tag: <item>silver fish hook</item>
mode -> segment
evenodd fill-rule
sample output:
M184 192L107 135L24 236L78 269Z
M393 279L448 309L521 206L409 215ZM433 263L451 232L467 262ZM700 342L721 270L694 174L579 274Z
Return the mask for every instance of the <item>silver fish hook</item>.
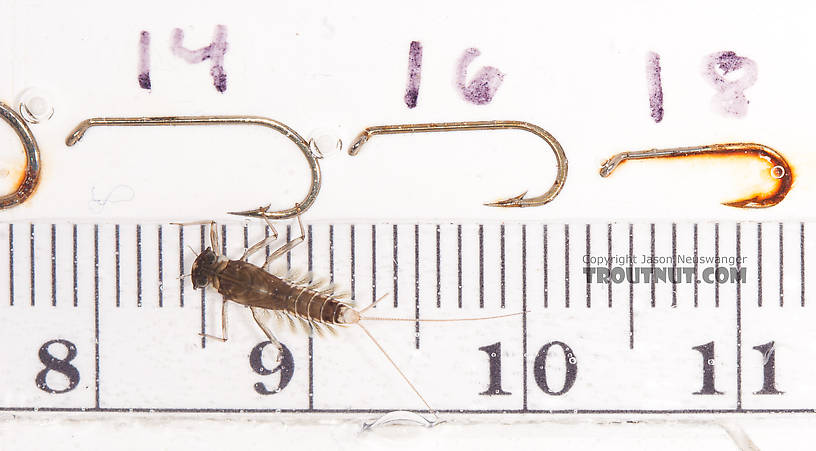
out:
M542 195L530 198L525 197L526 191L516 196L493 202L485 203L486 206L503 207L530 207L543 205L551 201L559 194L565 183L567 176L568 164L566 156L559 142L548 132L535 124L519 121L474 121L472 122L461 122L409 124L369 127L362 131L354 140L348 151L349 155L357 155L362 147L372 136L380 134L417 133L430 132L505 129L517 129L530 132L546 141L555 154L557 167L556 179L550 189Z
M265 117L249 116L168 116L166 117L135 117L95 118L87 119L79 123L66 139L66 146L72 146L78 142L89 128L95 126L166 126L223 125L257 125L270 128L282 134L293 142L301 151L309 164L311 176L311 185L306 197L291 208L283 210L270 212L264 207L244 211L228 212L232 214L251 217L264 217L272 219L284 219L294 217L305 211L314 203L321 186L321 172L315 155L311 152L308 142L290 127L280 122Z

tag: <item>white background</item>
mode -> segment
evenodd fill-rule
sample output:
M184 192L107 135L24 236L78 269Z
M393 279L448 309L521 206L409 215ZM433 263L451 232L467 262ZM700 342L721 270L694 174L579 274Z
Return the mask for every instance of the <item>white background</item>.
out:
M306 221L466 220L495 221L536 220L798 220L812 218L813 166L811 106L816 98L811 54L814 11L808 5L737 2L603 2L455 3L201 2L185 5L146 1L128 5L105 2L17 2L3 1L0 77L4 101L13 102L24 89L34 87L49 92L55 111L53 119L32 127L42 150L43 177L39 189L25 205L3 212L4 220L88 220L101 222L224 218L224 211L253 208L266 202L283 209L301 198L309 182L302 156L289 141L265 130L225 127L186 129L92 129L75 148L66 148L64 139L79 120L99 116L250 114L279 119L307 137L328 131L348 142L366 126L400 123L504 119L530 121L550 131L562 143L571 165L564 191L548 206L526 209L491 209L480 204L529 189L533 195L549 188L555 173L553 154L539 139L522 132L460 133L375 137L354 159L343 152L321 162L325 181L317 201L305 217ZM269 445L326 440L308 431L316 427L350 447L360 444L348 424L332 417L318 424L271 422L250 428L244 419L206 424L189 419L161 422L115 417L116 429L95 421L59 421L52 436L34 435L43 416L22 423L5 414L1 436L15 435L20 448L31 441L76 437L60 445L83 447L120 429L149 432L158 447L188 444L185 434L163 434L165 430L197 431L191 441L221 430L232 444L267 437ZM755 212L719 205L751 188L760 177L756 167L728 162L638 162L624 165L608 179L598 177L599 162L619 151L736 141L761 142L782 152L796 169L795 188L779 206ZM578 436L582 445L647 446L650 440L719 445L727 436L718 428L689 423L648 426L590 426L584 418L578 423L515 426L519 437L543 446L563 446ZM750 103L746 118L723 118L710 107L715 91L701 74L705 56L728 49L757 61L760 78L746 93ZM228 88L223 94L213 89L208 62L191 66L170 53L171 30L183 28L186 48L209 45L215 24L227 25L229 48L225 60ZM470 46L483 53L471 66L471 75L483 64L498 67L506 76L492 103L480 107L463 101L454 83L457 59ZM407 430L385 438L389 446L433 446L445 440L508 434L498 422L485 421L475 426L457 425L446 431ZM665 117L659 125L650 119L645 68L648 51L661 54ZM409 110L402 101L406 81L408 45L414 39L424 45L422 80L417 108ZM137 87L138 39L142 29L151 32L152 91ZM8 127L0 127L0 163L12 172L20 162L19 147ZM761 446L782 445L767 433L779 424L735 418L763 438ZM91 201L113 192L121 184L133 189L133 200L99 207Z

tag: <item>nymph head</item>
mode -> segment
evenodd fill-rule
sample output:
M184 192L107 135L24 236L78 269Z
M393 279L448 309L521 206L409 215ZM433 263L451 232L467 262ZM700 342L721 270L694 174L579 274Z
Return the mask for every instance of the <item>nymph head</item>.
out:
M211 282L211 278L215 273L215 266L218 262L218 258L214 251L210 248L207 248L197 257L192 266L191 276L194 289L205 287Z

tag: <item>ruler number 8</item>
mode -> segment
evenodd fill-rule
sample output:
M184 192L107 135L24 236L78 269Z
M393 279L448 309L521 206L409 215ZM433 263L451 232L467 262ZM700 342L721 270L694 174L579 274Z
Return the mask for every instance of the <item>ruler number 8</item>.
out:
M35 379L36 384L38 388L48 393L65 393L72 390L78 385L80 379L79 370L69 363L77 356L77 349L75 345L69 341L62 339L56 339L47 342L41 346L38 352L39 358L45 368L38 373ZM67 387L62 389L55 389L49 386L47 379L48 373L53 370L63 375L68 379ZM62 345L66 350L66 358L61 358L54 357L50 352L49 347L57 344Z

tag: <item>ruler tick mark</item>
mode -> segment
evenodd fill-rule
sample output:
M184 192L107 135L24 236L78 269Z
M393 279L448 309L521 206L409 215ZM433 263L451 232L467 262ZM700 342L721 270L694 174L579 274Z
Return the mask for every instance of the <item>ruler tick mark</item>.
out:
M203 350L206 346L206 293L207 289L201 289L201 296L200 300L201 304L201 322L200 326L201 330L201 346ZM205 225L201 224L200 227L200 252L203 252L205 249ZM226 236L224 236L223 240L226 241Z
M415 223L414 228L415 250L414 255L415 259L414 272L415 305L415 348L419 350L420 344L420 326L419 322L420 312L420 285L419 281L420 273L420 255L419 229L419 225Z
M9 240L9 305L12 306L14 305L14 224L10 222L8 226Z
M116 223L115 228L115 284L115 306L120 308L120 225Z
M94 320L95 352L95 408L100 409L100 355L99 351L100 347L99 338L99 228L97 223L94 226Z
M356 262L355 258L356 248L356 240L355 225L351 223L350 228L350 286L351 298L356 300L356 292L355 288L356 276Z
M719 269L719 221L714 224L715 235L714 238L714 257L715 255L714 263L715 267L714 270L714 274L717 274ZM714 283L715 301L715 307L719 309L719 280L715 277Z
M651 258L650 269L650 283L651 305L652 309L656 307L656 293L655 270L655 259L656 255L655 248L655 224L651 222L650 227L650 254Z
M677 281L678 277L677 270L677 224L672 222L671 234L672 232L672 277L671 281L672 285L672 301L671 306L676 309L677 305Z
M757 287L757 299L758 307L762 307L762 293L763 295L762 285L762 223L757 223Z
M136 273L137 283L137 307L142 307L142 249L141 226L140 224L136 224L136 265L137 269Z
M183 277L185 269L184 260L184 228L183 224L178 226L179 234L179 306L183 308L184 306L184 281Z
M779 228L779 293L779 306L783 308L784 302L784 259L784 234L783 223L780 222L778 226Z
M51 226L51 288L52 306L56 307L57 303L56 273L56 225L52 223Z
M693 226L693 251L694 255L693 268L694 281L693 286L693 298L694 306L696 309L699 305L699 281L698 274L699 270L698 255L699 250L698 243L698 225L696 222Z
M500 230L500 308L504 309L506 302L506 281L505 248L505 225L501 223Z
M590 272L591 238L591 228L590 224L586 224L585 228L586 250L585 248L586 262L586 272L587 276L586 289L586 307L589 308L591 307L591 279Z
M33 223L30 226L29 234L30 256L30 302L31 306L35 306L35 260L36 256L35 251L35 227Z
M398 308L398 225L394 223L392 227L393 241L393 265L392 269L393 285L393 304L394 308Z
M371 230L371 244L372 252L371 256L372 268L372 303L376 302L377 296L377 272L376 249L376 225L372 223ZM374 304L372 308L378 308Z
M310 333L308 337L309 373L308 402L309 410L314 410L314 356L313 333ZM313 270L313 239L312 226L310 223L307 227L308 240L307 243L307 269L310 274ZM289 237L291 233L291 226L287 225L287 241L290 241ZM289 256L291 253L287 253Z
M479 263L479 308L484 308L484 228L483 224L480 224L478 230Z
M633 224L629 223L629 228L629 346L632 350L634 346L634 269L634 231Z
M804 222L800 222L800 270L801 292L801 307L805 307L805 229Z
M565 290L565 308L570 308L570 283L569 285L570 277L570 254L569 250L570 246L569 241L569 225L565 223L564 228L564 238L565 260L565 278L564 282Z
M742 393L741 370L741 280L738 276L736 283L736 352L737 376L736 380L737 400L736 408L738 411L742 409ZM736 263L737 273L740 273L741 264L740 260L741 254L741 225L738 221L736 225Z
M77 224L72 224L72 255L73 297L73 306L76 307L78 306L78 261L78 256L77 252L78 248L77 232Z
M607 283L608 308L612 308L613 299L612 290L612 281L611 277L612 269L612 223L607 223L607 268L609 276L610 277Z
M462 225L458 223L457 228L457 251L458 255L457 259L458 265L458 308L462 309L463 305L463 283L462 260Z
M547 224L543 224L543 249L542 254L543 260L543 294L544 308L548 308L548 228Z
M528 394L527 369L527 241L526 224L521 224L521 242L522 288L521 292L522 300L522 367L523 371L522 373L523 393L522 410L526 412L528 407L527 398Z
M158 296L158 303L159 307L163 307L163 289L164 291L163 282L163 231L162 226L160 223L157 228L157 243L158 265L158 288L157 292Z
M437 308L441 308L441 241L441 235L440 226L438 223L435 228L436 237L436 304Z

